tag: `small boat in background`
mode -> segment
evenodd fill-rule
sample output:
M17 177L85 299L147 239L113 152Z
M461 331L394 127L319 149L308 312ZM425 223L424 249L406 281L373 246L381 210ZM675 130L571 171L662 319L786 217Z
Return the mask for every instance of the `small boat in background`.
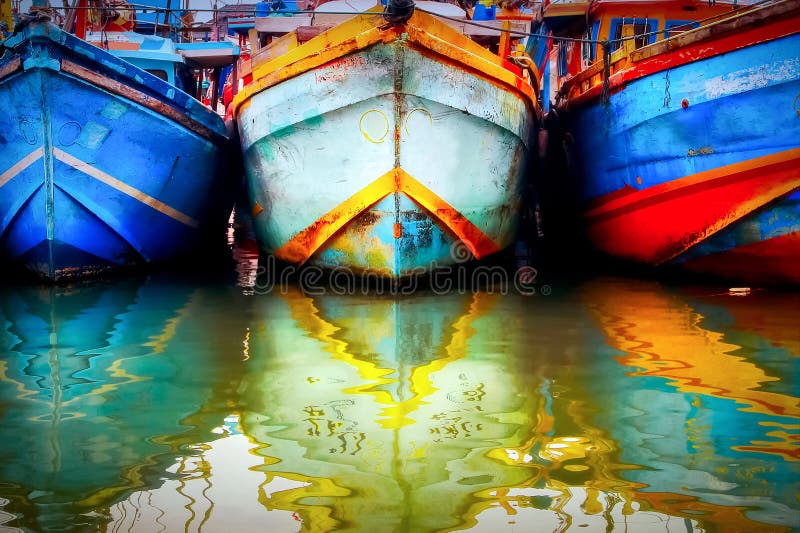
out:
M116 5L116 19L100 10L101 28L93 25L85 3L77 9L76 34L94 41L96 45L56 27L43 15L29 16L3 44L0 60L0 100L4 105L0 118L0 246L3 256L51 281L102 273L116 268L173 259L193 251L216 232L221 240L234 200L226 173L232 153L223 119L187 93L196 93L195 78L170 39L130 32L132 24L120 14L126 12Z
M607 255L648 265L677 265L687 270L758 283L800 284L800 4L795 0L770 0L748 5L736 2L676 1L649 2L600 0L592 2L560 2L544 7L543 18L556 43L550 52L543 85L554 87L557 112L574 141L577 204L591 244Z
M256 17L251 63L238 68L241 76L253 76L232 101L232 114L238 126L256 235L262 250L289 264L338 269L390 279L419 275L471 259L488 257L512 244L519 221L526 178L526 165L539 115L537 93L538 74L528 58L512 48L509 34L498 29L467 26L465 11L455 5L430 1L402 6L390 4L386 12L372 1L322 3L312 12L291 16ZM495 27L528 27L529 21L494 21ZM473 28L477 38L473 41L465 32L465 27ZM487 49L490 43L499 47L498 54Z

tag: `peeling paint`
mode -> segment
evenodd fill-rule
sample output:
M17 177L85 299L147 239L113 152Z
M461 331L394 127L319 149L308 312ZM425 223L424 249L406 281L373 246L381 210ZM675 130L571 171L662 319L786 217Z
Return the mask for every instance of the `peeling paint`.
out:
M77 143L89 149L96 150L103 143L110 133L110 129L102 125L95 122L89 122L85 124L80 135L77 140Z
M114 100L107 102L101 110L101 115L106 118L113 120L121 118L129 110L129 106L122 102Z
M792 58L777 62L768 63L739 70L709 79L704 84L705 98L710 100L726 96L755 90L779 83L797 79L800 75L800 58Z
M690 157L701 155L708 155L714 153L713 147L706 146L698 149L697 150L693 149L688 149L687 155ZM641 178L639 178L638 182L641 183Z

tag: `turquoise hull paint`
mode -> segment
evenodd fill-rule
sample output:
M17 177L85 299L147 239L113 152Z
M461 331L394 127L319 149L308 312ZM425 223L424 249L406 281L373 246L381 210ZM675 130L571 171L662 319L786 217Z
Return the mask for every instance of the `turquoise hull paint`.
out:
M238 124L251 203L263 208L253 224L262 250L272 254L288 241L394 168L402 169L463 216L502 249L512 243L517 228L533 119L532 110L522 97L448 63L441 62L408 48L403 41L373 46L275 85L253 96L240 112ZM439 221L402 194L389 193L369 214L384 221L359 235L357 229L342 229L355 240L356 255L334 251L335 235L307 263L327 268L339 267L376 270L392 278L422 273L455 263L448 250L456 236ZM367 253L389 249L380 268L365 259ZM403 239L392 236L394 223L401 223ZM395 195L400 201L393 207ZM357 218L351 224L361 226Z
M95 274L118 268L168 260L194 252L210 238L222 239L233 196L225 173L231 153L223 121L187 94L123 60L48 24L31 23L6 42L7 52L0 61L0 67L21 60L19 70L0 80L0 100L3 104L0 127L0 250L7 260L51 280ZM63 70L64 60L90 70L106 82L134 90L167 109L175 110L183 122Z
M357 217L338 235L332 238L329 246L320 251L314 259L316 265L335 270L345 265L349 268L361 273L380 270L387 264L395 264L400 277L426 273L422 265L437 265L450 264L451 254L456 253L453 237L445 231L421 208L412 200L402 193L393 193ZM403 231L399 239L393 236L395 222L402 224Z

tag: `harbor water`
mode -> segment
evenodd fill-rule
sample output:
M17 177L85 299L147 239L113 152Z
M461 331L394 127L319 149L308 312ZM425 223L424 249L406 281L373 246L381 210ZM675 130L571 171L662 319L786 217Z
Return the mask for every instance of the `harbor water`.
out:
M410 292L360 286L348 280L282 279L246 245L238 243L231 268L201 276L173 270L56 286L11 282L0 285L0 531L219 532L408 532L471 531L800 532L800 389L800 294L775 290L743 290L601 275L561 281L524 269L486 274L485 283L464 284L448 279Z

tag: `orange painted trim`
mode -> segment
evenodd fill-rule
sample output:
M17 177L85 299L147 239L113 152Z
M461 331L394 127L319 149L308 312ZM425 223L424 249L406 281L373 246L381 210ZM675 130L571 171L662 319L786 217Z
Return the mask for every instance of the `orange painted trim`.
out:
M590 6L590 2L570 2L568 3L549 3L544 7L543 14L544 19L560 17L586 16Z
M16 58L11 61L0 69L0 79L7 77L21 69L22 64L20 58Z
M377 43L388 43L402 39L411 47L432 53L445 59L449 63L461 66L475 75L486 79L492 83L516 91L526 98L534 110L538 109L536 95L530 84L508 68L517 68L479 45L460 32L424 13L418 13L413 15L406 25L387 27L382 15L362 15L340 24L298 47L265 62L253 66L253 83L244 87L236 96L233 103L235 114L239 114L244 103L256 94L289 79L324 65L349 54L357 52Z
M507 62L503 56L499 56L487 50L462 33L428 15L420 13L411 19L405 29L408 43L422 47L448 60L448 62L466 67L474 73L497 85L514 88L534 102L536 102L536 96L531 86L518 73L520 68Z
M263 63L256 63L252 69L253 82L240 90L233 101L234 113L238 115L240 106L254 95L291 78L324 65L346 55L380 42L389 42L399 37L400 33L396 27L383 31L379 26L383 16L360 16L323 33L302 45ZM348 39L338 35L344 29L349 29L357 22L372 22L365 28L353 27Z
M751 213L800 188L800 148L731 165L692 175L611 200L603 205L591 210L585 215L587 235L596 248L606 254L646 264L659 265L676 257L691 247Z
M398 180L398 190L408 196L422 207L454 234L457 238L463 242L474 256L479 259L500 251L500 247L455 208L401 168L397 168Z
M753 178L752 172L771 166L783 165L791 167L794 163L800 166L800 148L797 148L712 169L677 179L639 191L617 196L613 192L614 197L607 202L586 212L584 216L589 221L595 223L610 219L653 204L662 202L669 198L695 192L701 189L719 186L734 182Z
M297 264L303 264L337 232L358 215L391 193L395 190L395 170L393 169L383 175L350 197L300 232L275 251L274 255L281 260Z
M343 227L363 212L390 194L400 192L408 196L463 242L474 256L478 259L499 251L500 247L456 209L401 168L394 168L377 179L350 197L293 237L273 253L278 259L297 264L303 264Z
M117 50L136 51L141 49L141 44L135 42L111 41L106 44L108 50Z

